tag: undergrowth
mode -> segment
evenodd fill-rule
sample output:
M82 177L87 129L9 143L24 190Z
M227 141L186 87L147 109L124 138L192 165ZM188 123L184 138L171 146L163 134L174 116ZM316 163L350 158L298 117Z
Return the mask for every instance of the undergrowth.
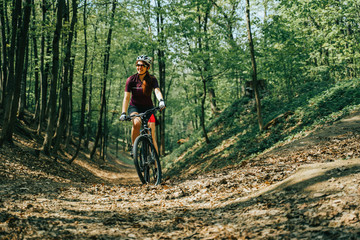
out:
M235 165L285 141L288 141L303 135L308 131L321 126L332 123L348 115L352 112L360 110L360 79L342 81L330 86L326 83L322 82L303 85L301 89L298 89L297 94L293 97L291 102L283 101L279 98L274 98L270 96L265 96L262 100L262 108L263 119L265 124L269 122L281 114L289 112L286 117L280 118L266 130L262 132L259 131L255 106L254 101L247 98L234 101L231 106L224 110L218 118L209 123L207 128L210 138L210 144L206 144L202 136L202 131L198 131L191 136L188 142L182 145L171 154L164 158L164 167L167 175L192 175L202 172L224 167L230 165Z

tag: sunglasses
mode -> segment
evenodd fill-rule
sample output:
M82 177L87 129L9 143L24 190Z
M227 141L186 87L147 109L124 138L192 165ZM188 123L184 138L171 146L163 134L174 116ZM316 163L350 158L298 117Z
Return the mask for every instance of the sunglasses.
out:
M141 67L147 67L147 65L141 64L136 64L137 67L143 66Z

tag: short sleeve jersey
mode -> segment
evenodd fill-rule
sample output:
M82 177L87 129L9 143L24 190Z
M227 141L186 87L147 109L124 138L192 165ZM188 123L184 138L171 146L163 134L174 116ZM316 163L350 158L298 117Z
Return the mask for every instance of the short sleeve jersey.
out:
M153 107L153 103L152 101L151 96L146 96L143 92L142 82L139 78L139 77L138 73L129 77L126 82L125 91L127 92L131 92L132 96L131 97L130 105L135 106ZM153 89L159 88L158 83L158 82L156 78L152 76L153 81Z

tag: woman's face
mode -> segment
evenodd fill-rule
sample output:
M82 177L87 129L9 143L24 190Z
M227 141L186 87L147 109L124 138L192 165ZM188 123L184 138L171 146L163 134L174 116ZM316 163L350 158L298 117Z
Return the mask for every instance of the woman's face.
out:
M139 75L140 73L140 75L145 74L148 69L147 65L142 61L138 61L136 64L136 68Z

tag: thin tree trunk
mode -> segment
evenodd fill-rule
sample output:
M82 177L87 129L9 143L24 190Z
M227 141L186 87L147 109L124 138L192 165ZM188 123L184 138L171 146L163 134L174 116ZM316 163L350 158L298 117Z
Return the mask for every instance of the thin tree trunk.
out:
M80 115L79 132L79 138L75 154L74 155L69 162L71 164L76 158L77 157L81 147L81 144L84 134L85 110L86 106L86 98L87 78L87 63L88 53L87 32L87 14L86 16L87 10L87 0L84 0L84 4L83 8L84 8L83 16L84 34L84 60L82 74L82 94L81 111Z
M166 83L165 79L166 75L165 54L163 49L165 48L165 42L164 35L163 31L164 31L163 27L164 25L163 21L163 16L161 12L162 11L161 6L161 0L157 0L157 24L158 38L159 46L158 53L159 75L160 85L160 89L164 97L165 95L166 97L166 87L165 83ZM159 151L160 155L165 155L165 112L167 111L162 111L159 118L160 124L160 129L159 127L160 135L160 146Z
M0 77L0 94L1 92L0 99L0 108L4 107L3 106L6 88L8 76L8 64L7 57L8 59L7 50L7 43L8 45L7 38L5 28L6 28L6 24L4 15L6 10L3 2L1 2L0 7L0 18L1 32L2 40L1 38L2 48L2 74Z
M263 129L263 122L261 108L261 103L258 86L257 75L256 62L255 57L254 48L251 30L250 15L250 5L249 0L246 0L246 16L247 24L248 36L250 51L252 66L252 82L255 94L256 106L257 110L258 122L260 131L264 130Z
M56 119L56 115L57 89L56 91L58 77L59 65L59 47L62 25L62 20L63 12L65 5L65 0L59 0L58 3L56 28L54 33L53 44L53 58L52 75L50 92L49 103L49 115L48 124L43 145L43 149L45 154L50 155L51 146L55 129Z
M44 119L45 121L45 116L47 105L47 100L48 84L47 82L49 69L49 65L48 61L45 65L45 55L50 52L50 44L48 44L47 49L45 54L45 30L46 20L47 4L47 0L43 0L42 3L42 23L41 44L40 69L40 74L41 80L40 91L41 99L39 103L40 104L39 109L38 123L37 134L40 135L42 130Z
M67 148L72 141L72 137L73 131L72 133L73 119L73 84L74 80L75 64L76 54L73 52L71 59L70 69L69 76L69 114L68 123L66 127L66 135L65 148ZM77 38L77 33L75 30L75 36L74 43L76 46Z
M75 26L77 19L77 0L72 0L72 6L73 14L67 40L65 52L64 67L63 75L62 94L61 99L62 97L62 102L60 110L59 115L56 132L56 140L54 146L54 150L55 152L59 149L60 143L62 140L65 132L65 128L68 123L70 117L69 114L70 113L69 108L69 80L70 76L69 75L71 68L71 49L74 36ZM69 13L69 8L66 9L67 13Z
M206 87L206 80L203 75L202 77L203 89L203 96L201 102L201 110L200 121L201 127L203 131L204 137L207 144L211 143L210 142L206 129L205 124L205 104L207 88Z
M102 136L103 137L102 144L102 160L105 161L106 151L107 153L108 136L108 120L107 122L108 115L107 117L108 110L107 101L106 101L104 109L104 117L103 122L104 130Z
M36 20L35 12L34 0L32 0L32 6L33 4L32 11L33 15L32 28L32 37L34 56L34 61L35 73L34 71L35 78L35 82L34 86L35 90L34 89L35 99L35 109L34 120L37 121L38 121L40 112L40 97L39 78L39 61L38 48L36 36L35 32L36 30L35 24Z
M92 150L90 156L92 159L96 151L97 146L99 142L99 140L103 133L102 125L103 119L104 110L106 109L106 87L108 71L109 67L110 53L111 42L113 27L114 18L116 6L116 0L113 0L112 7L112 11L110 23L110 26L107 39L106 48L104 56L104 62L103 66L104 68L103 85L101 95L101 106L100 110L98 123L97 132L93 149Z
M92 132L91 122L92 120L92 88L93 90L92 82L93 64L94 58L92 58L90 66L91 66L89 81L89 95L87 103L88 105L88 110L86 116L86 127L87 125L86 134L85 147L88 148L89 148L90 137Z
M5 109L5 112L10 112L10 107L11 107L10 103L12 99L13 95L14 87L14 73L15 59L16 41L17 33L20 20L19 21L21 14L21 0L15 0L12 15L12 27L11 31L12 31L10 42L10 46L8 52L8 78L5 84L3 84L7 87L4 89L4 100L3 104Z
M114 122L116 114L115 115L116 109L119 105L120 107L121 101L121 94L123 90L122 86L121 88L120 86L119 89L117 96L117 101L115 105L114 105L112 117L111 122ZM116 155L116 157L118 157L119 143L119 136L121 135L120 131L120 125L117 125L116 128L115 133L112 135L115 136ZM126 72L126 68L124 65L125 70Z
M205 54L206 54L204 62L205 62L204 67L204 71L206 74L205 78L208 85L207 87L208 91L210 104L212 112L214 116L218 115L219 111L218 107L217 107L215 90L213 86L213 81L211 65L209 54L210 50L209 44L208 33L208 23L211 7L212 9L212 4L207 4L204 19L203 26L203 30L205 37L205 44L204 49L205 47Z
M29 26L31 11L31 0L26 0L24 3L23 18L21 22L20 22L21 10L21 0L16 0L16 6L14 16L15 21L17 22L21 23L20 31L17 31L17 27L13 27L13 35L18 35L12 39L14 45L16 41L16 63L15 68L14 83L11 85L14 89L9 89L10 97L7 103L8 107L6 107L5 116L2 132L0 140L0 146L5 142L3 141L11 142L14 128L16 121L16 117L17 113L20 94L23 71L24 65L25 51L27 43ZM14 64L10 62L10 64Z
M0 50L0 109L1 107L1 100L3 92L3 87L2 89L3 81L3 74L2 67L3 69L2 60L2 50ZM2 45L1 41L0 43L0 47ZM1 23L0 26L1 28Z
M26 40L27 44L25 50L26 54L25 55L25 63L24 65L22 77L20 94L18 112L18 116L20 119L23 118L25 109L26 107L26 91L27 81L26 83L27 77L28 66L29 56L29 39L28 36Z
M92 119L92 100L93 86L93 82L94 62L96 55L96 51L94 50L91 58L90 65L89 84L89 89L88 106L88 110L86 116L87 117L86 122L87 129L86 130L86 135L85 144L84 142L85 147L89 149L89 144L91 139L92 133L92 125L91 127ZM95 49L97 44L98 44L97 37L97 26L95 23L94 28L94 44L93 49Z
M205 57L206 60L204 66L204 72L200 66L199 67L199 72L200 72L203 85L203 95L201 101L201 107L200 124L203 131L204 137L207 144L211 143L210 142L206 129L205 124L205 103L207 95L207 86L206 86L208 78L210 74L208 69L207 62L209 59ZM198 39L198 44L199 50L202 54L203 52L202 39L200 35ZM199 33L201 33L201 21L200 10L198 7L198 15L199 13L198 21L199 29ZM206 26L208 17L207 12L204 19L204 32L205 34L207 30ZM206 45L207 44L207 40L206 39L205 44ZM206 73L205 77L204 73Z

